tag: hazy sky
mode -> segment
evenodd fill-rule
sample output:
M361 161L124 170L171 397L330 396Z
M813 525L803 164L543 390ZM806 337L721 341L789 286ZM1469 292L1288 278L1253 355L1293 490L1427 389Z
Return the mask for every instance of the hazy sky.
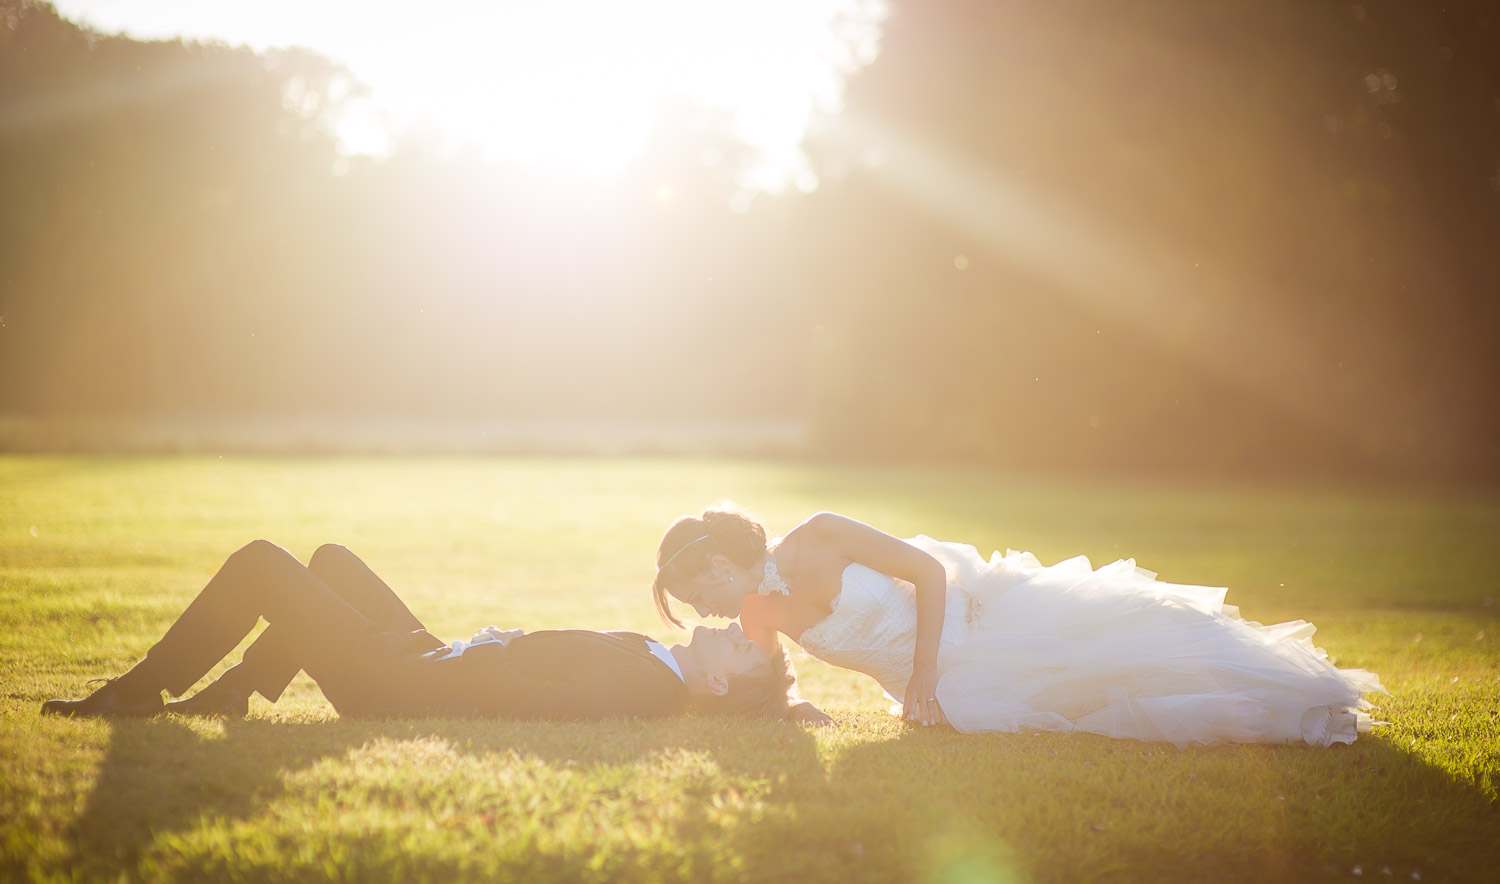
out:
M352 113L340 131L350 149L379 152L383 127L427 126L455 142L477 142L494 158L558 167L571 173L604 174L620 168L643 150L653 121L675 100L731 111L739 138L757 149L762 161L742 184L755 190L815 186L798 145L811 112L838 109L846 76L875 58L885 11L882 0L559 0L510 2L325 0L56 0L60 12L109 33L122 32L141 39L183 37L268 47L302 45L341 60L374 90L372 102Z

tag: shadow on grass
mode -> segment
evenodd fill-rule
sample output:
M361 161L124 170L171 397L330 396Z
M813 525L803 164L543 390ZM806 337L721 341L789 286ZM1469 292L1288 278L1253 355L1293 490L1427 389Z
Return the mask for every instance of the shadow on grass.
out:
M1500 862L1500 845L1493 836L1500 821L1500 806L1481 791L1378 737L1330 750L1257 746L1189 748L1063 734L967 735L935 730L907 732L894 739L857 745L839 759L825 782L786 798L786 809L759 828L742 832L733 849L760 863L775 863L789 845L802 843L811 856L797 871L835 880L856 869L861 880L1002 881L1068 882L1085 880L1206 881L1456 880L1486 880ZM819 843L808 843L808 832L831 833Z
M88 878L137 873L160 838L234 820L259 820L288 793L290 782L325 759L368 764L367 747L385 745L398 759L433 741L458 756L498 756L500 766L625 770L624 779L651 777L653 759L700 754L728 775L766 783L760 811L715 826L697 823L722 809L714 789L674 796L685 808L666 836L689 843L669 857L647 843L601 858L597 844L528 842L493 862L518 879L746 880L794 876L803 880L1063 881L1086 880L1344 881L1358 874L1378 880L1483 880L1500 862L1497 804L1479 790L1378 737L1333 750L1262 747L1208 747L1185 750L1079 735L963 735L944 730L904 731L871 717L871 738L830 750L831 762L820 761L816 733L777 723L683 719L572 725L464 720L227 721L220 730L174 718L114 723L108 752L85 809L72 828L73 875ZM439 879L474 870L465 850L494 850L495 842L460 834L442 850L407 853L407 843L377 833L356 847L368 857L352 869L360 880ZM195 859L164 877L274 879L286 870L238 865L224 856ZM617 788L622 778L612 773L581 785L585 800ZM413 758L408 776L441 775L422 758ZM410 795L416 814L432 813L420 794ZM642 818L661 819L654 808L642 807ZM525 795L502 799L524 806ZM316 867L298 874L325 877Z
M372 746L395 743L398 756L408 744L433 743L460 756L501 756L504 762L535 761L554 769L596 770L641 764L657 757L696 753L711 759L715 768L731 776L758 781L822 777L813 735L793 725L776 722L682 718L653 721L612 721L577 724L477 719L344 719L301 722L252 719L203 722L166 716L145 720L112 720L109 744L83 811L69 829L74 877L115 877L127 870L136 870L162 837L191 831L205 821L252 820L288 793L288 781L326 760L338 762ZM556 857L541 857L540 869L567 875L569 865L557 866ZM428 856L416 858L425 875L444 877ZM449 872L464 869L463 857L454 857ZM197 868L186 876L193 879L201 872L235 872Z

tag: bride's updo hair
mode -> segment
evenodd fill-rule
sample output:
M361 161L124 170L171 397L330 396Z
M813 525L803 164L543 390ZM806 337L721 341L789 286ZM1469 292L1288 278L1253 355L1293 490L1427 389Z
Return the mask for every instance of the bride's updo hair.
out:
M659 546L656 559L657 571L653 584L653 596L658 613L665 622L678 627L684 624L672 614L668 598L668 586L690 580L709 568L711 556L720 553L742 567L751 567L767 550L767 536L763 526L725 502L704 511L700 517L683 516L674 521L665 533Z

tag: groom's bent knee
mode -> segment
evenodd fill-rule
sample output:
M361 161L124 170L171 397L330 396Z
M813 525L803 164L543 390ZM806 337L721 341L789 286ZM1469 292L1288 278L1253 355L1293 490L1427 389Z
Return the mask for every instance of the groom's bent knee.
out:
M291 555L288 551L276 544L266 539L257 539L240 548L232 557L257 561L264 561L287 557Z
M340 563L355 558L354 554L344 545L333 543L326 543L317 548L309 560L308 567L315 572L336 566Z

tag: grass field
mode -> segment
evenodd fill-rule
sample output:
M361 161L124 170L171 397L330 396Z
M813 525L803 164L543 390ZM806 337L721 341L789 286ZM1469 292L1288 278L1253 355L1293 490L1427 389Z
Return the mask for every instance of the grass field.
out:
M1500 865L1500 570L1492 549L1500 531L1500 501L1494 494L1021 479L993 473L670 460L96 458L0 457L0 666L0 880L540 880L1039 881L1493 880ZM1377 670L1393 695L1376 699L1387 726L1347 748L1208 747L1185 750L1078 735L960 735L946 729L909 729L888 716L874 682L793 653L806 695L838 718L836 728L699 719L569 725L461 720L341 721L304 676L275 707L255 698L248 720L43 720L36 711L46 697L82 695L87 678L118 674L142 654L232 550L257 536L275 540L304 559L323 541L345 542L374 566L438 636L465 637L479 626L627 628L673 638L654 618L647 592L656 540L671 517L733 497L782 532L816 509L838 510L893 532L1031 550L1046 562L1084 552L1098 564L1127 555L1171 581L1227 586L1250 620L1311 619L1339 664Z

